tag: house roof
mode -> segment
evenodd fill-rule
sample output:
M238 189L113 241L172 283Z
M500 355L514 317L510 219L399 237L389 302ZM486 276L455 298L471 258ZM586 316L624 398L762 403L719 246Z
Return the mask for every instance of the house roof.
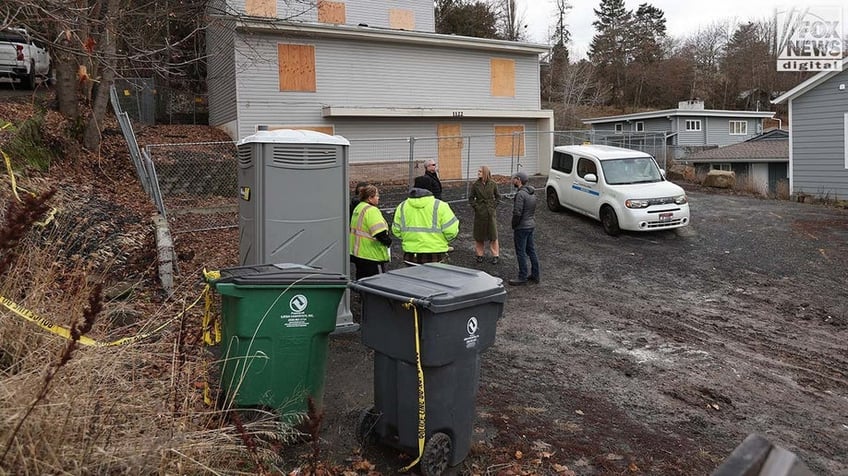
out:
M583 119L582 122L586 124L590 124L638 120L658 118L670 118L676 116L686 116L688 117L695 116L729 117L752 118L769 118L773 116L775 112L767 111L750 111L728 110L694 109L685 109L678 108L674 109L670 109L630 114Z
M789 162L789 148L788 139L777 139L774 140L748 141L698 152L687 157L686 161L692 163L727 162Z
M264 32L278 34L294 34L351 39L393 43L440 46L501 52L510 52L522 54L542 54L550 51L550 46L538 44L481 38L416 31L411 31L377 27L319 23L258 18L239 19L235 26L239 29L254 32Z
M833 70L829 71L823 71L808 79L772 101L773 104L779 104L785 101L790 100L805 93L819 84L840 73L840 70ZM848 56L842 59L842 70L846 70L846 64L848 64Z
M789 135L788 131L783 129L772 129L745 140L748 142L757 141L767 141L788 139Z

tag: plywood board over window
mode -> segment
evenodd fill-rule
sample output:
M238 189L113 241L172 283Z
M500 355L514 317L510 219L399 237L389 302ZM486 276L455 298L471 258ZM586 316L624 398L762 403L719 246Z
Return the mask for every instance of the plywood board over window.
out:
M515 97L515 60L507 59L492 58L490 61L491 79L491 92L492 96L501 97Z
M334 135L334 126L300 125L267 125L266 130L270 131L283 129L302 130L306 130L319 132L330 135Z
M280 91L289 91L316 92L315 50L313 45L291 44L278 44L279 78L279 85Z
M389 24L391 29L401 29L410 31L415 29L415 21L414 12L404 9L389 9Z
M438 173L441 179L456 179L461 178L461 163L463 147L464 148L461 124L447 123L442 123L437 125L438 147Z
M336 2L325 0L318 0L318 21L323 23L336 24L346 24L346 7L344 2Z
M245 13L250 16L274 18L277 16L277 5L276 0L246 0L245 5Z
M525 130L523 125L506 125L504 126L494 126L495 140L495 157L520 157L525 155Z

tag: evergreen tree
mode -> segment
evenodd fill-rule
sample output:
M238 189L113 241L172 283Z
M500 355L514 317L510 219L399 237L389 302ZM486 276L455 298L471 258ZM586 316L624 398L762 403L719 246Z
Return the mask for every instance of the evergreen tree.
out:
M436 0L435 16L436 32L440 33L494 39L500 38L497 27L498 17L492 6L483 1L449 0Z
M624 8L624 0L601 0L600 8L594 10L597 20L592 23L596 30L589 48L588 58L595 67L600 79L606 83L611 90L611 96L614 103L620 106L624 105L624 90L626 83L626 68L631 60L632 29L633 17L632 13Z

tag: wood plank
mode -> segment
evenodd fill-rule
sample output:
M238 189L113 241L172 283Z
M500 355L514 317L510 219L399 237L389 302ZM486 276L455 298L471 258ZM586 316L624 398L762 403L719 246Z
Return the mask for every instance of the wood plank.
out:
M336 24L346 24L346 8L345 3L326 0L318 0L318 21L323 23Z
M438 168L440 179L458 179L462 177L461 169L463 145L462 130L461 124L453 123L443 123L437 125L438 147Z
M279 75L279 85L280 91L291 91L316 92L315 64L315 50L313 45L291 44L284 44L280 43L278 47Z
M250 16L273 18L277 17L277 7L276 0L246 0L245 5L245 13Z
M415 22L414 11L403 9L389 9L389 24L391 29L399 29L411 31L415 29Z
M495 138L495 157L521 157L525 155L525 130L523 125L505 125L499 126L494 126Z
M490 61L491 81L491 95L497 97L515 97L515 60L507 59L492 58Z

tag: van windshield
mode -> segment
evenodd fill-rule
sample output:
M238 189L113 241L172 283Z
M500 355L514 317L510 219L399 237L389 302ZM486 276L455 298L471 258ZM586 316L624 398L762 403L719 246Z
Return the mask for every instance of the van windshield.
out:
M653 158L648 157L630 158L606 160L602 161L601 163L606 183L610 185L618 185L659 182L664 180L657 165Z

